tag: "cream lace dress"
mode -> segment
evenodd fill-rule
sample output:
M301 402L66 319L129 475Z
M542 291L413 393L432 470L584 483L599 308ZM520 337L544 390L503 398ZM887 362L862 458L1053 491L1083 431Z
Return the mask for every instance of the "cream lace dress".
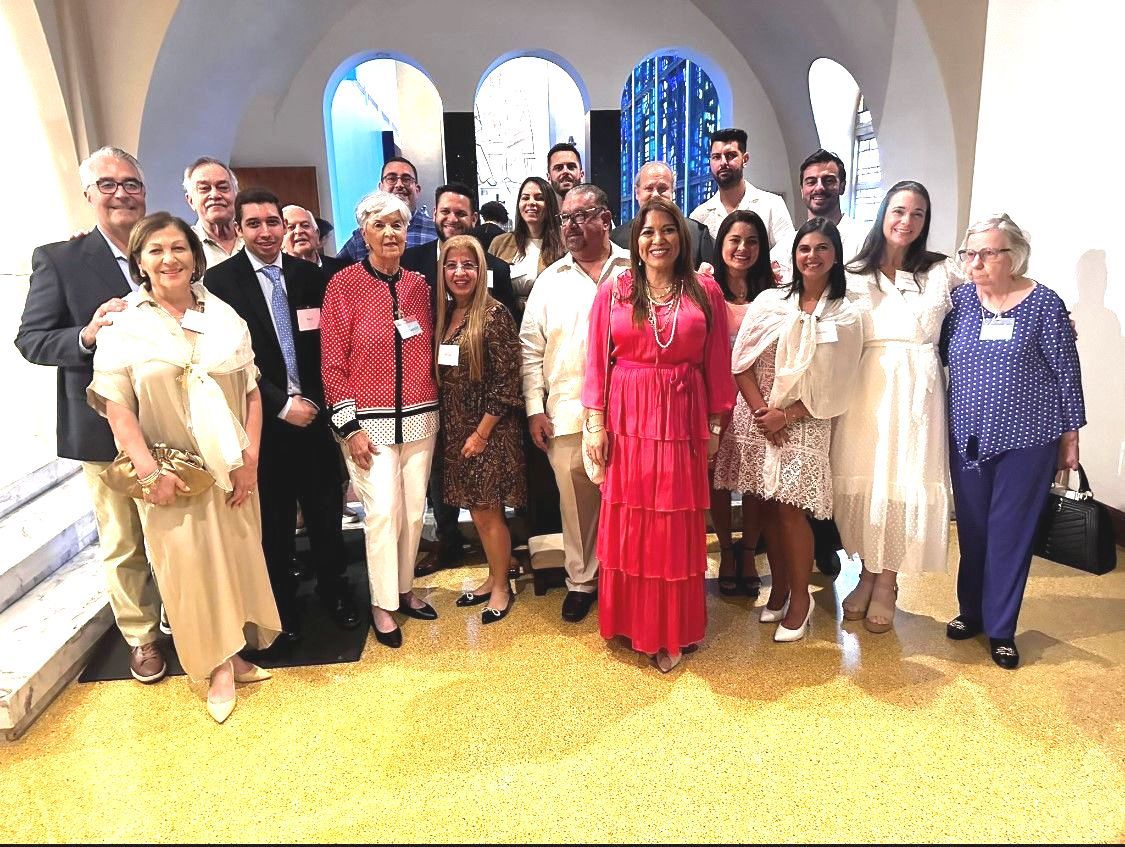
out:
M950 291L961 281L949 260L917 275L900 271L893 281L880 273L864 276L848 276L848 297L863 309L866 327L855 395L846 413L836 420L831 452L835 502L834 515L846 551L860 554L868 571L879 572L885 569L906 573L947 570L950 499L946 394L938 347L942 323L951 306Z

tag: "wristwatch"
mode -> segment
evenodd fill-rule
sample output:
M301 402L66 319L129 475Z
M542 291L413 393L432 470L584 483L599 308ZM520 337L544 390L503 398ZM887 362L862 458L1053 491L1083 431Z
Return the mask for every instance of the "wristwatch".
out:
M709 429L712 434L717 436L722 434L722 429L720 424L710 424Z

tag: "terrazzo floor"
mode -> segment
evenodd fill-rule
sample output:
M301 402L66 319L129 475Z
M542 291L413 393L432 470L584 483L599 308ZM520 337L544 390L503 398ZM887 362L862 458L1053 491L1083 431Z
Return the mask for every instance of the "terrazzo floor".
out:
M214 724L204 710L202 691L178 677L146 688L131 681L70 685L22 739L0 748L0 841L385 842L776 842L1125 841L1125 555L1117 571L1100 578L1036 559L1017 637L1024 664L1013 673L992 665L983 639L957 643L944 639L943 625L955 612L953 575L903 578L895 630L878 636L841 619L839 603L859 577L852 565L834 583L818 574L811 637L797 644L775 645L746 598L722 599L709 581L709 636L704 646L666 677L622 645L600 639L595 613L576 626L560 620L561 589L536 598L524 579L512 614L498 625L479 626L479 611L455 608L457 592L484 574L480 567L443 571L419 583L442 617L432 624L408 620L399 652L369 641L359 663L283 670L265 684L240 688L238 708L224 726Z

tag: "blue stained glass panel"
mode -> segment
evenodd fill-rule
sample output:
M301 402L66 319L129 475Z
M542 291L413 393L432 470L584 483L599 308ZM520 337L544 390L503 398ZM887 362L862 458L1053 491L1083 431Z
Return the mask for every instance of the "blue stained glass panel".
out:
M720 124L718 93L706 72L688 59L674 55L662 55L645 60L635 66L628 82L623 87L621 101L621 213L623 220L633 216L637 210L632 188L637 173L646 162L661 160L667 162L676 175L676 202L686 214L707 199L712 190L709 166L709 136Z

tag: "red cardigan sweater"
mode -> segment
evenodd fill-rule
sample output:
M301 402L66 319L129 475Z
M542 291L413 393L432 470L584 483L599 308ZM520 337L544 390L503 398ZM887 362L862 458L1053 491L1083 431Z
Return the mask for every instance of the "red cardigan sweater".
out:
M433 325L430 288L422 275L404 269L391 278L374 270L366 260L338 271L329 282L321 313L322 373L326 399L334 428L344 438L362 428L376 444L396 444L420 440L436 433L438 425L438 404L434 370ZM404 340L393 323L398 317L417 321L422 332Z

